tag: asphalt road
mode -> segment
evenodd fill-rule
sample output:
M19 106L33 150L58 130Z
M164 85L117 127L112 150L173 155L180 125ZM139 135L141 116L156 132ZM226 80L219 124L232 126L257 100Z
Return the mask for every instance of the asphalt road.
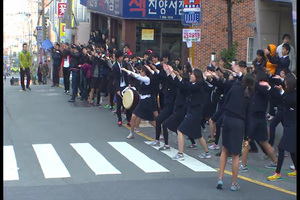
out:
M4 200L11 200L57 200L128 199L148 199L163 200L178 199L185 200L200 199L223 200L246 199L274 199L283 200L296 199L296 179L284 176L292 160L287 156L283 168L283 180L275 183L266 181L266 177L274 172L272 170L268 170L263 167L268 161L258 159L259 154L249 154L249 172L242 175L238 180L242 190L235 192L230 191L231 177L229 173L224 176L224 190L216 190L217 172L219 158L213 155L211 159L201 160L197 157L202 150L193 150L185 148L185 152L189 158L182 162L174 161L167 155L148 145L149 140L154 137L154 129L149 127L141 127L141 133L132 140L125 139L129 132L126 126L118 127L116 116L110 111L103 108L87 107L87 103L77 99L75 103L68 103L70 96L64 94L61 87L53 88L49 85L31 85L32 91L22 92L20 86L9 86L9 78L3 84L4 147ZM170 145L176 150L175 137L170 133ZM231 171L229 163L226 170ZM107 98L103 98L104 104Z

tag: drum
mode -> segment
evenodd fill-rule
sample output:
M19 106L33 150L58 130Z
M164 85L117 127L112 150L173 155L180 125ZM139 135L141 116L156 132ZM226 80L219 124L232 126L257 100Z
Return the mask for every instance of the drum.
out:
M122 101L124 108L128 110L132 110L133 111L138 104L139 100L140 96L139 98L139 93L135 90L131 88L130 88L126 90L123 95L123 99Z

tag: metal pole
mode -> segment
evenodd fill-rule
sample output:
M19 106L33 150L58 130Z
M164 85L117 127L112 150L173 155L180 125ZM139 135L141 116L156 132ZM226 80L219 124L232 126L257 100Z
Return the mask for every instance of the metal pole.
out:
M41 0L42 4L42 36L43 40L42 38L43 42L46 38L46 34L45 19L45 15L44 6L45 8L44 4L44 0ZM45 52L46 51L42 50L43 54L43 58L46 58L45 57ZM45 59L41 59L43 60Z

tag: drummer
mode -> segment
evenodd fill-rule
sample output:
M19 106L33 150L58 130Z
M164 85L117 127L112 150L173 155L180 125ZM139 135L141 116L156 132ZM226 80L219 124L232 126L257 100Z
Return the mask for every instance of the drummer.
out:
M124 68L126 64L123 60L123 52L119 50L115 52L116 61L112 67L113 83L116 94L117 104L117 112L118 122L118 126L122 126L121 108L122 106L122 97L121 93L129 84L129 82L127 74L123 71L122 72L123 66ZM127 125L130 126L131 116L131 112L130 110L126 110Z
M153 75L154 73L153 69L152 71L149 66L142 66L140 73L140 74L135 73L124 68L120 69L124 71L129 75L133 77L141 82L140 89L140 100L138 104L134 110L132 114L131 120L131 124L130 133L127 137L127 139L133 139L134 137L134 128L136 124L141 120L139 119L148 120L153 127L155 127L155 122L153 112L153 102L151 96L151 84L150 78L152 73Z

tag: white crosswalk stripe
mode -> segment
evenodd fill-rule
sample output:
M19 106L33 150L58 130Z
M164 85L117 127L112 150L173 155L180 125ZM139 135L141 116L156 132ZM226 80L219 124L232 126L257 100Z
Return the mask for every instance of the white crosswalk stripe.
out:
M148 173L165 172L169 172L169 170L165 168L153 160L148 157L132 146L126 142L107 142L118 151L125 157L141 169L145 172Z
M87 164L95 173L96 175L111 174L121 174L121 172L117 169L101 154L92 146L88 143L71 143L70 145L72 146L83 159Z
M108 174L115 175L124 173L125 169L118 169L109 161L109 155L102 154L89 143L70 143L70 145L77 154L83 164L87 165L96 175L104 175ZM42 170L45 179L64 178L69 178L71 176L68 170L58 154L52 144L33 144L32 146L37 158L39 164ZM170 172L170 170L166 168L127 142L108 142L112 149L119 153L139 168L146 173L163 173ZM4 172L4 176L3 180L6 181L19 180L19 170L16 158L19 155L15 155L14 148L12 145L3 146L4 154L4 161L3 166ZM177 161L184 165L189 169L195 172L216 172L216 170L196 159L184 153L185 161ZM170 157L174 156L178 152L175 148L171 148L171 151L162 151L162 153ZM151 142L149 141L144 141L148 146ZM126 164L125 168L131 167L130 165ZM158 150L159 147L152 147Z
M65 178L70 177L70 175L67 169L57 153L52 145L53 144L32 144L33 147L39 162L45 177L46 178Z
M186 154L184 154L184 156L185 160L181 161L177 161L180 163L184 165L192 170L196 172L214 172L218 171L214 169L205 164L198 160ZM161 152L169 156L170 158L174 156L178 151L177 149L171 147L170 150L171 151L163 151ZM145 141L145 143L149 145L149 144L153 142L149 141ZM159 148L160 147L152 146L154 148L158 150ZM164 143L162 142L159 143L162 145L164 145Z
M3 165L3 179L4 181L15 180L19 180L19 177L17 163L15 154L14 149L12 145L8 145L3 147L3 158L4 156Z

